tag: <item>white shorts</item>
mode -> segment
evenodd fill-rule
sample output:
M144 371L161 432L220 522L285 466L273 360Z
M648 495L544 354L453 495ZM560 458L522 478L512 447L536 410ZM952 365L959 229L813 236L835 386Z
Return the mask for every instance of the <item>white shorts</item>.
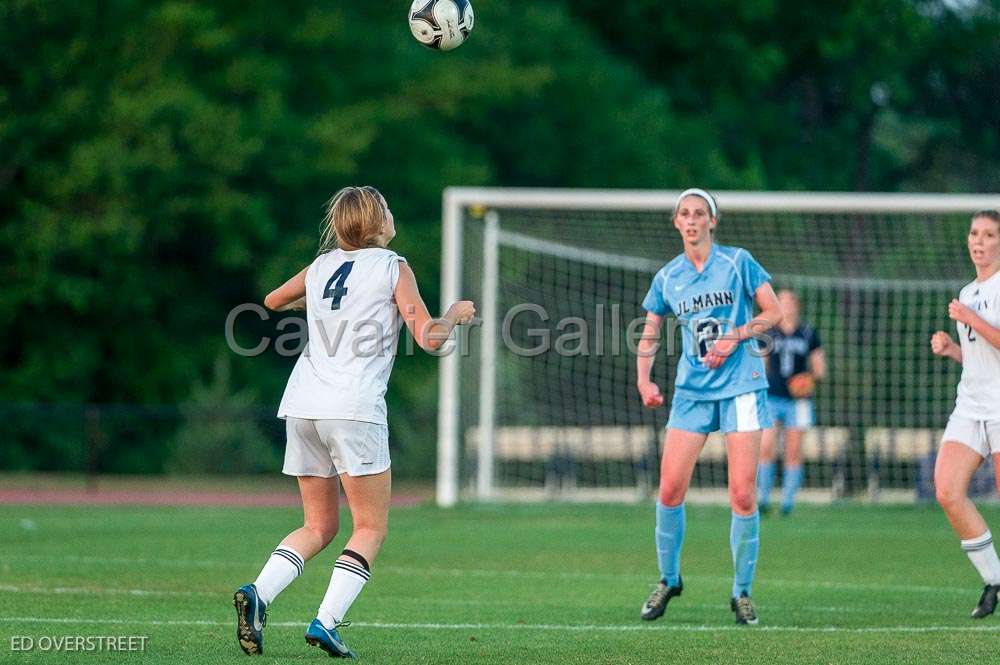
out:
M284 474L294 476L313 476L329 478L343 473L353 477L382 473L390 467L387 425L353 420L314 420L286 417L287 440L283 469Z
M944 433L942 437L942 442L953 441L964 444L985 458L992 454L1000 453L1000 420L977 420L953 413L949 419Z

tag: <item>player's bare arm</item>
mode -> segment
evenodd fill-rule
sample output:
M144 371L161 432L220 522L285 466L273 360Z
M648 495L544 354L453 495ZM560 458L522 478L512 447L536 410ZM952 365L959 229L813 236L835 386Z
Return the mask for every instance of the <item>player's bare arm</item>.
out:
M937 330L931 338L930 344L932 352L936 355L948 358L950 358L961 365L963 358L961 348L951 337L947 332Z
M304 309L306 289L305 280L308 265L279 287L270 292L264 299L264 305L268 308L275 311L282 311L294 309Z
M656 408L664 405L664 398L657 384L651 381L651 370L659 344L659 335L663 317L648 311L637 351L637 385L644 406L648 408Z
M398 282L395 291L396 302L403 319L418 345L426 351L437 351L449 337L455 326L469 323L475 315L475 307L473 301L459 301L453 304L441 318L432 318L427 307L420 294L414 273L407 263L401 263Z
M706 356L705 363L709 368L715 369L722 365L740 343L756 335L761 334L779 324L782 319L782 311L776 294L770 283L764 283L755 292L755 303L761 311L754 319L718 340Z
M1000 328L996 328L980 317L976 311L961 302L957 299L953 299L949 305L949 316L951 319L969 326L976 334L979 338L984 339L995 348L1000 349Z
M825 354L823 348L817 348L810 353L809 360L809 369L815 381L822 381L826 376L827 370Z
M796 399L808 398L813 395L816 383L823 379L826 373L825 356L822 348L817 348L811 352L808 358L807 370L789 377L787 382L789 394Z

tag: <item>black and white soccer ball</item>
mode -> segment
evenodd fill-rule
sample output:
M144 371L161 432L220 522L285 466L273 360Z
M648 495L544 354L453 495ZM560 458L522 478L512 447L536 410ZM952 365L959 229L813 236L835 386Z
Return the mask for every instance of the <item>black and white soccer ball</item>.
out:
M409 13L409 23L411 31L416 40L428 48L447 51L458 47L467 39L474 26L474 13L469 0L413 0Z

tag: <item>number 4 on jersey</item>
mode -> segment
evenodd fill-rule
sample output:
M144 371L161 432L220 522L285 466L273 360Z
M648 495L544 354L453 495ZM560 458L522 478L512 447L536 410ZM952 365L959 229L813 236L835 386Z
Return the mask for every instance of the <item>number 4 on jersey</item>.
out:
M332 298L331 306L331 310L340 310L342 298L347 294L348 290L345 285L347 279L353 268L354 261L349 261L342 264L333 274L327 283L324 291L323 298Z

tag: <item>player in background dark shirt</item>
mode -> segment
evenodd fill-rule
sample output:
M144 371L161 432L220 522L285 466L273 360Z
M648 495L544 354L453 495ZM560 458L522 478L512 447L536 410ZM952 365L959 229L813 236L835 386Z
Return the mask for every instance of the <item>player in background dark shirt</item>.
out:
M802 483L804 474L800 450L803 433L814 424L812 397L816 382L824 378L826 371L825 357L818 335L812 327L800 320L800 305L797 295L791 290L783 289L777 294L785 316L779 325L770 331L774 345L767 359L768 399L774 426L763 431L758 476L758 503L762 513L768 511L770 493L775 477L775 463L779 427L784 433L784 457L781 511L786 516L794 506L795 496Z

